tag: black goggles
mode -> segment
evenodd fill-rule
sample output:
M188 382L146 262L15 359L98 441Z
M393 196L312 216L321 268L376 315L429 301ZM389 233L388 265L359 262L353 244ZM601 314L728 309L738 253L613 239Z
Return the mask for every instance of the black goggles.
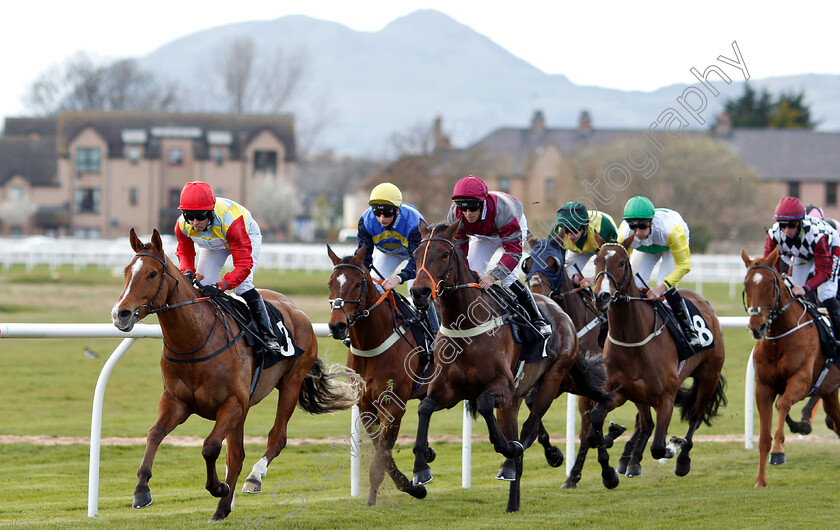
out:
M587 225L575 226L565 225L565 224L561 226L569 233L577 234L581 232L585 229Z
M211 216L209 211L183 211L182 214L186 222L197 221L202 221L207 219Z
M478 211L482 208L483 202L479 200L454 200L455 204L458 209L462 211L469 211L473 212Z
M800 221L796 220L791 220L793 221L778 221L779 226L781 229L792 228L798 228L800 224Z
M374 206L372 208L373 214L377 217L383 216L387 218L394 217L396 214L396 208L388 206Z
M630 229L633 230L642 230L650 228L651 224L651 220L628 220L627 222Z

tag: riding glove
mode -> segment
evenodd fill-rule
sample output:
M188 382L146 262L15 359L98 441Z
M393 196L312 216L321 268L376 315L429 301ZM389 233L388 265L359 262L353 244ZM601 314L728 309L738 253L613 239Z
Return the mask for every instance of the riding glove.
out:
M218 284L211 284L202 286L200 291L202 296L211 298L215 298L224 291L222 289Z
M183 273L183 275L191 284L195 282L195 272L191 270L188 270Z

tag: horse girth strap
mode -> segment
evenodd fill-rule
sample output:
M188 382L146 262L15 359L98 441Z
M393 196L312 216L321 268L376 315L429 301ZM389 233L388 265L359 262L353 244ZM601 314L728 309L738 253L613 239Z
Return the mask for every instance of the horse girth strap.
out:
M188 358L182 359L170 357L165 352L161 355L168 361L176 363L196 363L208 361L219 355L228 349L241 339L244 335L244 330L240 330L239 334L231 339L229 342L219 349L211 354L200 358Z
M658 336L664 331L666 325L664 322L661 327L654 331L641 341L632 343L628 343L616 340L608 333L606 338L616 345L629 348L634 347L640 347L645 345Z
M466 329L458 329L448 328L442 325L440 326L439 330L442 335L453 338L465 338L472 337L483 334L500 327L506 323L503 316L498 316L480 325Z
M400 326L399 329L395 329L394 331L385 341L375 348L367 350L361 350L355 347L351 344L350 349L351 353L357 356L370 358L377 356L386 351L405 335L406 329L404 326Z

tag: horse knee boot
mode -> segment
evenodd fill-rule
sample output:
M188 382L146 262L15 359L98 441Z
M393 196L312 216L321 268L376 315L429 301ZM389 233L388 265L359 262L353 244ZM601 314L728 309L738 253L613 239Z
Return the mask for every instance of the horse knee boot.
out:
M541 313L531 293L520 281L515 281L510 285L510 289L514 294L518 303L522 306L531 318L533 325L544 338L550 337L552 331L550 326Z
M701 345L699 338L692 324L689 312L686 304L679 292L673 287L664 293L665 298L680 323L687 340L692 347L697 347Z
M278 342L274 333L273 333L268 314L264 301L255 288L242 294L254 319L261 334L266 347L274 354L281 354L282 348Z

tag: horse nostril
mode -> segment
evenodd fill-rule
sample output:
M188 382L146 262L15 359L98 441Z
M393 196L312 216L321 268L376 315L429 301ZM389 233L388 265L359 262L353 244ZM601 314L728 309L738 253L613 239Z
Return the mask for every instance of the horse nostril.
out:
M132 312L124 309L124 310L119 311L118 316L119 320L125 320L129 318L131 316Z
M428 307L428 300L431 294L431 288L427 287L412 287L411 292L412 297L415 306L422 309Z
M597 304L601 307L605 307L609 304L610 300L610 294L605 292L601 292L596 295L596 300Z

